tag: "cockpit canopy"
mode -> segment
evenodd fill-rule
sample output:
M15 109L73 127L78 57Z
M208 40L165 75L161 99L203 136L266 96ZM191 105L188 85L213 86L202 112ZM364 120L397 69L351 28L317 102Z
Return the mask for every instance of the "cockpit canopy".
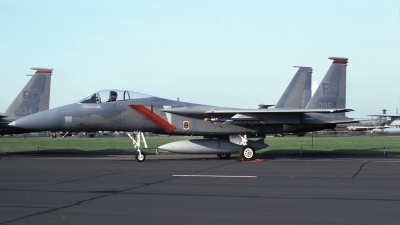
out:
M106 89L108 90L103 90L90 95L78 102L83 103L100 103L109 102L122 101L134 99L147 98L154 97L152 96L135 92L115 89Z

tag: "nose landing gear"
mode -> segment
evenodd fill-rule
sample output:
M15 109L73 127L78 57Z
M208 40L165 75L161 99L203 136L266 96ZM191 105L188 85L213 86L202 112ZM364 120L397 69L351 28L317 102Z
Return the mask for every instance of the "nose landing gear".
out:
M133 142L134 148L137 148L137 151L135 155L135 158L137 162L144 162L146 158L146 155L142 152L140 148L141 148L141 143L142 141L144 144L145 148L147 148L147 144L143 134L143 132L138 132L138 134L136 136L136 141L133 133L130 132L126 134L131 138ZM141 141L141 137L143 140Z

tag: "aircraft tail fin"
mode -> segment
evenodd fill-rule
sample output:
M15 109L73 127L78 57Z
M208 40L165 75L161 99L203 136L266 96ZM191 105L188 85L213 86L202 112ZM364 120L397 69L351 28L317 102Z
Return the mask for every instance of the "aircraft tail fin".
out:
M37 71L35 73L4 113L3 116L7 117L7 120L14 120L40 111L49 110L50 90L50 85L51 81L52 69L42 68L30 68Z
M311 85L312 67L297 67L299 68L295 75L287 87L285 91L275 106L275 108L300 108L304 109L307 105L311 97Z
M320 83L317 89L305 109L316 109L323 108L321 109L340 108L346 108L346 69L348 58L330 57L329 59L333 60L332 64L323 79Z

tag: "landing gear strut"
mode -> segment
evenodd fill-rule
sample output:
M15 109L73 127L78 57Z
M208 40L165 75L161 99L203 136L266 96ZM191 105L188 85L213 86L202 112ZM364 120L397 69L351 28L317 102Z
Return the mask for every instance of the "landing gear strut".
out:
M146 149L147 148L147 144L144 137L143 132L138 132L137 137L136 135L137 140L135 140L133 133L127 133L130 138L131 138L133 142L134 148L137 148L137 151L135 155L135 158L137 162L144 162L146 158L146 155L140 150L141 144L141 142L143 142ZM141 141L141 138L143 138L143 141Z
M254 148L246 143L248 142L247 135L230 135L229 138L231 143L232 143L243 146L240 150L240 157L244 160L254 160L255 154Z

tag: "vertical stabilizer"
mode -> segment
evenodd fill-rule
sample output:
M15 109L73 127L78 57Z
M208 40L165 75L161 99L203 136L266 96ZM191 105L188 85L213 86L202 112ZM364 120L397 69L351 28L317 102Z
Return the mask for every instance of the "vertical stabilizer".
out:
M331 67L329 69L305 109L319 109L342 108L346 108L346 68L348 60L347 58L331 57L329 59L333 60Z
M283 94L275 106L275 108L305 108L309 101L311 97L311 85L312 67L297 67L299 68L297 72L291 81Z
M30 68L37 71L35 73L32 77L7 109L2 116L7 116L7 120L14 120L40 111L49 110L50 89L51 77L52 73L52 69L42 68Z

